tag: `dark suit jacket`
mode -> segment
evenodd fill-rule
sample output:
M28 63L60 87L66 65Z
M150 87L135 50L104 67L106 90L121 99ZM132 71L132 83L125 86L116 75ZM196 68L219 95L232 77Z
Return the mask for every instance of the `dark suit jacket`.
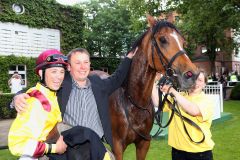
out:
M95 98L98 110L98 111L102 125L103 126L104 136L108 144L113 148L112 133L111 128L109 106L109 97L113 91L120 87L127 75L131 64L131 59L130 59L126 57L119 66L117 70L109 77L106 79L102 79L98 76L96 75L92 75L88 77L91 83L92 90ZM65 78L63 82L62 87L58 92L57 97L58 95L58 101L62 115L63 118L65 112L67 103L71 92L72 86L72 81L71 77L69 73L66 73Z
M64 142L69 145L68 146L66 154L67 154L67 159L72 160L85 160L89 159L94 160L103 160L104 156L107 151L104 145L101 141L100 137L92 130L88 128L80 126L76 126L66 131L62 132L63 138L64 136Z

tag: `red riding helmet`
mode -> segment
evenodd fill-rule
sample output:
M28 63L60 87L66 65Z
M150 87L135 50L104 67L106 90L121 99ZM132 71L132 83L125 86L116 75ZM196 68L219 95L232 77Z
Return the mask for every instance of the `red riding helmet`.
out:
M41 53L38 57L36 61L36 66L35 71L38 76L39 74L39 70L48 68L53 67L62 67L66 68L68 64L67 61L67 57L65 56L59 51L55 49L50 49L52 50L47 50Z

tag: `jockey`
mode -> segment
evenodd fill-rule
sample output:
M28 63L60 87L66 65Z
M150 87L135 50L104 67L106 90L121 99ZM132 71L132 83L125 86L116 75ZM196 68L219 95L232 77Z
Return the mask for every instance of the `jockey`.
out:
M56 91L60 88L64 78L66 68L68 64L67 59L62 53L55 49L53 50L47 50L40 54L36 61L36 66L35 70L37 75L40 77L40 81L35 85L37 86L31 88L26 92L31 96L26 102L27 107L26 111L22 113L18 113L16 118L13 122L10 129L8 137L8 143L9 149L14 156L20 156L20 159L36 159L43 156L45 154L52 153L56 153L61 154L65 152L67 147L61 135L55 144L50 144L46 143L47 137L51 131L57 123L62 121L61 114L57 100Z

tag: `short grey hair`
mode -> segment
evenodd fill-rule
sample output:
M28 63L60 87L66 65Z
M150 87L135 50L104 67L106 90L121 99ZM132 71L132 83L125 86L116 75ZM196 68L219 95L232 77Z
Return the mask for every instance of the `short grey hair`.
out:
M69 65L70 64L71 58L72 55L79 52L79 53L83 53L89 56L90 59L90 54L89 53L86 49L82 48L74 48L76 49L72 49L67 55Z

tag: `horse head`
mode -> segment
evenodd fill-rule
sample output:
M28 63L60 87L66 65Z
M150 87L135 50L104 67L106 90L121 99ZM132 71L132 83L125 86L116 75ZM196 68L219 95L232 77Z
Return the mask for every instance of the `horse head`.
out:
M148 15L147 17L148 23L150 27L143 37L141 47L142 51L146 54L148 61L150 67L155 70L161 72L167 76L171 76L176 75L181 89L187 89L191 87L195 82L198 72L196 66L192 63L183 47L185 41L183 37L176 27L172 23L165 21L155 20L152 16Z

